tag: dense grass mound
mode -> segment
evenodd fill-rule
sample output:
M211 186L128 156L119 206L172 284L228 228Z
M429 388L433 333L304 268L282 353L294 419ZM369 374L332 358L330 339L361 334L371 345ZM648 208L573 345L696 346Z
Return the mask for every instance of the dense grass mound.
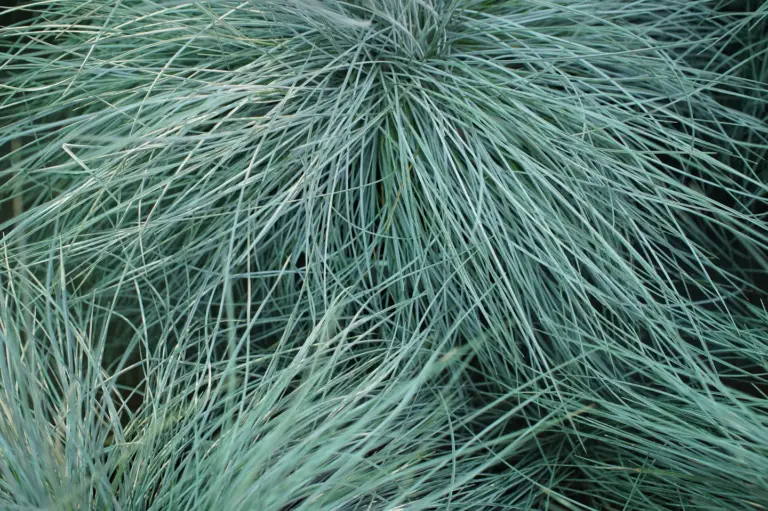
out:
M16 212L4 226L0 316L3 380L0 396L0 502L9 507L160 509L761 509L768 506L768 314L763 307L768 232L766 218L765 43L756 30L766 15L743 16L736 3L695 0L514 0L92 1L53 0L30 4L31 20L2 30L1 144L6 144L0 193Z

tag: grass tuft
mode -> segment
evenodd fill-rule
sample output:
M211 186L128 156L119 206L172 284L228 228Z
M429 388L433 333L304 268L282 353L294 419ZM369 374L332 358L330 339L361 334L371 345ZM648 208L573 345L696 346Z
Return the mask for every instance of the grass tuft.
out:
M10 509L411 509L742 509L768 509L768 313L765 309L768 236L765 3L698 0L414 0L78 1L46 0L25 5L31 19L0 29L0 146L0 200L14 205L13 217L3 222L0 311L0 503Z

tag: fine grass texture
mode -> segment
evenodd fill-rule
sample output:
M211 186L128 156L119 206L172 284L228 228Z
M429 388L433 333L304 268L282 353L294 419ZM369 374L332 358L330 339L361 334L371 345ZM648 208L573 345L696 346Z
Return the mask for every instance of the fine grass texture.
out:
M11 509L325 509L768 510L768 312L764 307L768 258L765 4L699 0L384 0L104 1L46 0L25 5L30 19L0 30L0 146L0 197L15 213L3 225L0 310L0 507Z

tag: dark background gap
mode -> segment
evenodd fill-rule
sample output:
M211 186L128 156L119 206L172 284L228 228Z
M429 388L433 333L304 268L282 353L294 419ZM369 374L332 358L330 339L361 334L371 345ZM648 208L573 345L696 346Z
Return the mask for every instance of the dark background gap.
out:
M29 19L31 12L24 10L10 10L13 8L24 3L24 0L0 0L0 27L6 27ZM6 199L8 197L0 197L0 225L13 218L14 212L12 201ZM11 150L11 143L0 145L0 155L5 157ZM7 57L4 55L8 49L0 42L0 62L4 61ZM7 162L0 165L0 171L7 167ZM0 81L4 81L4 73L0 72ZM0 233L1 238L3 233Z

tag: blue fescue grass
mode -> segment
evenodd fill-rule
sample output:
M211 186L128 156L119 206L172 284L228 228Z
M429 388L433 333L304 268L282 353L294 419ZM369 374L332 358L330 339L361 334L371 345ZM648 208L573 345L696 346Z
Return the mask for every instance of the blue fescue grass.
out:
M765 15L719 11L725 2L694 0L601 1L361 0L48 2L29 3L33 20L0 30L6 48L0 68L1 143L14 143L14 151L2 156L3 198L18 205L15 217L3 225L1 501L8 508L135 509L768 509L768 343L761 281L767 268L765 153L764 44L750 31Z

